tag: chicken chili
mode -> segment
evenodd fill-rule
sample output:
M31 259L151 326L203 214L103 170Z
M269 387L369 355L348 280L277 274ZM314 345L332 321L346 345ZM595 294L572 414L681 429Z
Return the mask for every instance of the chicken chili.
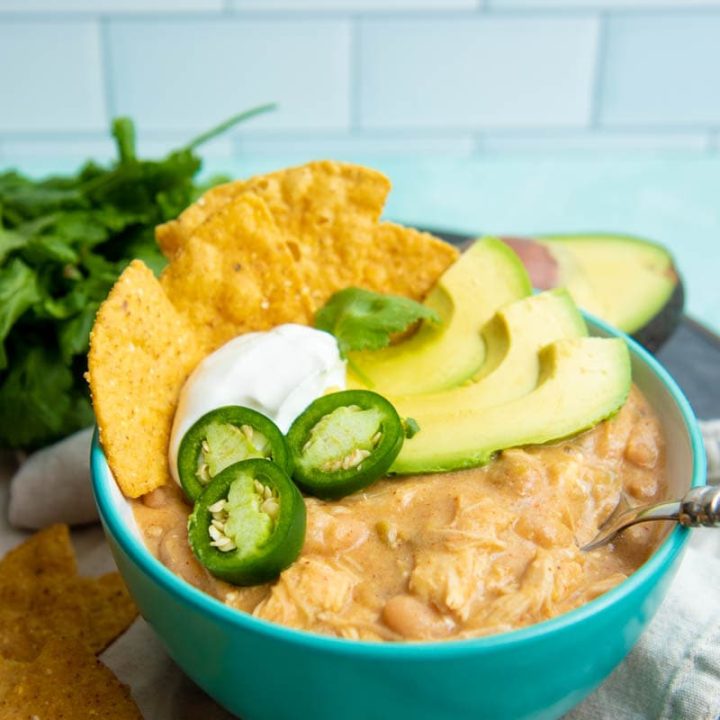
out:
M458 639L506 631L545 620L583 604L612 588L643 564L655 546L663 529L647 525L630 528L615 544L584 554L578 548L592 537L624 493L633 501L645 502L660 498L664 484L664 449L659 422L638 390L634 389L620 413L584 434L557 444L507 450L486 467L447 473L384 479L365 490L330 502L306 496L307 530L300 557L273 582L252 587L235 587L215 578L197 562L188 545L187 529L189 510L180 488L170 483L134 502L135 516L151 551L168 567L189 582L235 608L286 626L347 638L382 641Z

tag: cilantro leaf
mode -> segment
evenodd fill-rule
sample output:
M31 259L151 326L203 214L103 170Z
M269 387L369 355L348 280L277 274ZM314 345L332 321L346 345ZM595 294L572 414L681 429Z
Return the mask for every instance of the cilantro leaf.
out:
M382 294L358 288L351 287L336 292L315 315L315 326L336 336L341 355L345 357L352 351L380 349L390 344L392 334L402 332L419 320L427 320L436 323L441 321L437 313L426 306L404 297Z
M43 437L57 437L62 431L66 418L72 411L72 401L70 392L73 382L72 372L68 367L56 362L39 347L35 347L16 357L11 370L0 387L0 407L4 408L0 416L0 435L13 447L31 446Z
M29 266L17 257L0 270L0 371L8 364L3 342L20 316L36 302L40 297L35 275Z

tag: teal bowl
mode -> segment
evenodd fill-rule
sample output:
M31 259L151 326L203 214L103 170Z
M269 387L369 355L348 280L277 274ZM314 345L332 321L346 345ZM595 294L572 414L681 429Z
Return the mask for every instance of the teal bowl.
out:
M376 720L557 719L593 691L624 658L658 609L678 566L690 532L675 526L649 560L626 581L586 605L551 620L516 631L470 640L435 643L375 643L331 638L279 626L232 609L184 582L150 554L140 537L131 510L118 489L96 437L91 454L92 483L103 526L118 566L141 612L183 671L220 704L245 720L279 720L303 718L318 720ZM636 343L626 338L632 353L634 379L658 413L667 437L668 496L681 496L689 487L705 483L705 460L700 436L690 405L668 373ZM592 320L594 334L619 335L610 328Z

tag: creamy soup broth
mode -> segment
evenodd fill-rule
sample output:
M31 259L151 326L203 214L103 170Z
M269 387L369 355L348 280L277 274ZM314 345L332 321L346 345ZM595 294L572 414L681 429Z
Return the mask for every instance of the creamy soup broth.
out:
M660 499L664 485L664 445L659 422L641 393L634 388L627 403L615 417L579 436L557 444L503 451L489 466L450 473L394 478L381 481L362 492L331 503L307 497L308 527L302 555L275 583L249 588L234 587L211 576L193 557L186 538L189 509L179 488L171 483L134 502L134 513L150 551L177 575L236 609L288 626L346 638L387 641L460 639L505 631L540 622L576 607L611 589L644 563L657 543L661 529L657 524L639 525L625 532L617 542L587 554L579 550L615 508L623 491L632 504Z

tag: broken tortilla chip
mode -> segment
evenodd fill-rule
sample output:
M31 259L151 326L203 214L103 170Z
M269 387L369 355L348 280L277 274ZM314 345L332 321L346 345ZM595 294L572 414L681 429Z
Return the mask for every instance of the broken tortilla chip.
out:
M116 571L96 578L77 578L77 585L86 607L89 626L86 643L94 652L99 653L105 649L130 626L137 616L138 611L121 576Z
M182 384L200 359L207 351L188 322L171 303L157 279L142 262L135 260L125 269L98 312L91 335L88 359L88 375L102 446L119 486L127 497L138 497L164 484L169 476L167 451L173 414Z
M205 220L250 192L265 202L297 261L297 269L310 294L313 310L317 310L337 290L352 286L422 299L449 265L458 258L458 250L430 234L387 222L378 222L390 185L389 180L379 172L358 165L322 161L220 186L210 190L196 203L185 210L178 219L157 227L158 241L168 257L173 257Z
M0 670L8 669L12 676L0 684L0 720L45 720L87 718L122 720L142 720L142 716L127 687L80 642L73 638L56 637L49 640L36 659L31 662L0 665Z
M262 330L287 322L308 323L311 318L311 309L290 251L263 201L250 194L243 194L220 209L198 228L173 258L161 276L160 283L176 309L188 319L204 347L210 351L243 332Z
M358 165L329 161L317 161L244 180L239 180L211 188L176 219L156 227L156 238L161 249L170 260L206 219L244 192L252 192L264 200L280 228L286 230L302 243L309 241L307 230L314 234L314 225L327 224L340 210L344 216L346 208L352 208L356 217L367 216L371 223L377 222L390 189L389 179L380 172Z
M0 700L4 697L8 690L15 684L19 672L25 667L24 663L18 661L7 659L0 655Z
M361 278L358 285L368 289L391 294L402 295L417 300L423 299L436 283L438 278L459 257L459 250L428 233L388 222L380 222L375 231L374 240L367 253L356 266Z
M47 641L58 635L77 638L95 652L102 651L131 624L137 615L137 610L118 573L111 573L98 578L83 578L78 576L76 562L67 526L56 525L39 532L11 551L0 562L0 655L6 659L25 661L33 660Z
M24 586L28 583L34 583L43 578L51 579L64 578L77 575L77 564L67 525L57 524L35 533L22 543L9 551L0 561L0 601L6 600L15 593L24 591Z
M213 214L234 198L243 192L247 181L243 179L211 187L199 199L184 210L177 219L171 220L156 227L155 232L156 241L164 254L170 261L196 229Z

